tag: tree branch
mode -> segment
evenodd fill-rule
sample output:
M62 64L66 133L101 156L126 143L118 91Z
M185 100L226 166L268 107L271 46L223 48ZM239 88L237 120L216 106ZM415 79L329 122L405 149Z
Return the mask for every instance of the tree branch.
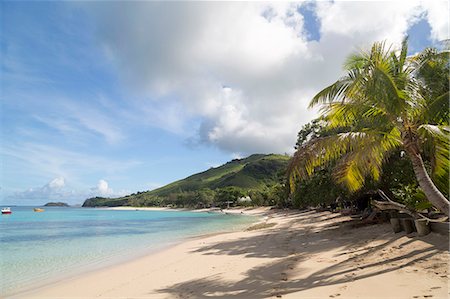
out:
M449 219L447 218L449 217L445 217L438 219L431 219L415 211L409 209L404 205L394 201L389 198L382 190L378 189L378 192L382 199L386 200L387 201L382 201L372 200L372 205L381 210L395 210L403 212L411 216L416 219L424 219L428 221L429 222L444 222Z

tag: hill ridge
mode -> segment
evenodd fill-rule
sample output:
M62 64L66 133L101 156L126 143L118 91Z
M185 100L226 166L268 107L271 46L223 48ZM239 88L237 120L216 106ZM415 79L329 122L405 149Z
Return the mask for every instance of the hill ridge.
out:
M183 205L177 198L184 197L194 197L187 206L194 205L201 202L205 203L205 197L214 198L209 202L213 203L219 191L229 190L228 196L235 197L242 195L248 195L249 191L266 189L277 184L283 175L288 163L289 157L284 155L270 154L254 154L244 158L231 160L220 166L211 168L201 172L193 174L183 179L178 180L153 190L143 192L139 192L118 198L107 198L97 197L88 199L83 203L83 207L104 206L138 206Z

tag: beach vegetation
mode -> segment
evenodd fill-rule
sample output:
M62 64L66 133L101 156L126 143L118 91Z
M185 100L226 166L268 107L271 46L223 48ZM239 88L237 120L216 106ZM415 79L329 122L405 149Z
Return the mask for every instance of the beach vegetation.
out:
M384 166L395 155L399 153L408 159L420 189L432 205L445 214L449 214L448 186L449 168L449 137L450 130L448 125L449 109L448 105L449 89L449 52L445 50L428 49L414 56L407 56L407 42L405 38L400 49L389 47L383 42L375 42L370 50L350 55L344 66L346 74L335 82L318 93L311 101L310 107L321 106L321 118L311 125L310 134L300 133L296 151L289 167L290 190L295 190L298 182L329 170L334 181L352 193L356 192L371 184L382 181ZM317 124L323 127L318 129Z
M69 207L69 205L67 203L63 202L49 202L47 203L43 206L50 207L48 206L63 207Z
M276 205L287 196L283 186L286 179L286 171L288 163L290 157L283 155L269 155L255 154L246 158L233 160L218 167L214 167L154 190L134 193L120 198L93 198L86 200L83 206L89 207L96 206L120 206L151 207L155 206L185 208L201 208L217 206L224 207L228 206L228 201L232 205L250 205L255 206ZM250 196L251 202L239 203L237 199Z

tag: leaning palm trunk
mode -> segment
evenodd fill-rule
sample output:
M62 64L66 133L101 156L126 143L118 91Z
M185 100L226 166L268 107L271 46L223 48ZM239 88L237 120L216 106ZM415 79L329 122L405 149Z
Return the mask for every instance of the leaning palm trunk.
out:
M448 51L440 53L434 50L427 50L417 56L407 57L407 42L405 38L400 51L386 49L384 43L374 43L370 51L350 56L345 65L348 74L322 90L311 100L310 107L323 104L323 119L326 123L329 137L319 139L298 150L294 160L298 170L293 174L306 177L312 173L316 167L334 160L338 161L335 173L338 181L344 183L352 192L360 189L364 184L366 178L370 177L376 181L380 178L384 162L392 150L401 147L405 149L412 162L414 171L420 186L431 204L448 216L450 206L449 201L437 188L426 171L421 155L421 150L431 150L434 175L439 178L448 177L449 168L450 130L448 122L449 111L448 106L448 88L449 60ZM343 133L332 133L339 131Z
M407 142L405 148L412 163L415 175L422 190L426 196L429 201L437 208L446 215L449 216L450 203L448 199L439 191L431 179L427 172L416 143L409 141L411 142Z

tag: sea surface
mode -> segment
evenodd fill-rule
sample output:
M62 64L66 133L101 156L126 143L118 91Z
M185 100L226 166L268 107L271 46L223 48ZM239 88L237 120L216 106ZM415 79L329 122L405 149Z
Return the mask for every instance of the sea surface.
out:
M218 213L180 211L153 211L117 210L86 208L45 207L45 212L34 212L32 207L12 207L12 215L0 215L0 295L5 295L66 276L70 273L76 273L109 265L158 250L188 238L205 234L242 229L255 221L254 217L238 215L226 215Z

